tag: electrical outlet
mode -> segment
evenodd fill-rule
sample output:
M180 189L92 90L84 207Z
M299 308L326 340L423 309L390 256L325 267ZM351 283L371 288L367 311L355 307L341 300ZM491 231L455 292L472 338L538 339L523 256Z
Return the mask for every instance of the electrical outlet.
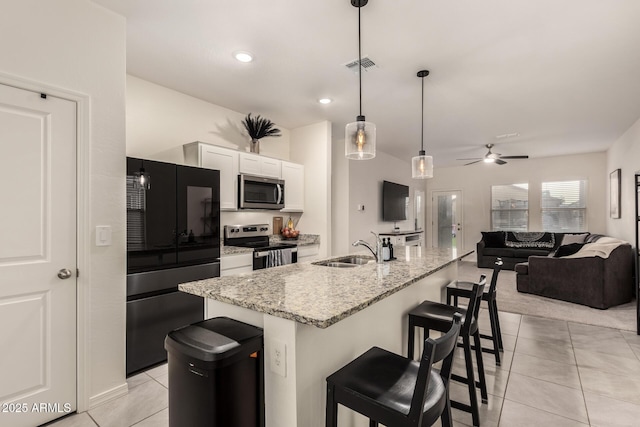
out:
M286 377L286 345L280 341L272 340L271 347L270 368L272 372L283 377Z

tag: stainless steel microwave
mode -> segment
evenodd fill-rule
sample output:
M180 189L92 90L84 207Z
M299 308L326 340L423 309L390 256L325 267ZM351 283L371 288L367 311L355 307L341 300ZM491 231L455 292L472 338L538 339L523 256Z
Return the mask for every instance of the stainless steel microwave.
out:
M284 208L284 181L279 179L242 174L238 175L238 207L241 209L264 209L279 210Z

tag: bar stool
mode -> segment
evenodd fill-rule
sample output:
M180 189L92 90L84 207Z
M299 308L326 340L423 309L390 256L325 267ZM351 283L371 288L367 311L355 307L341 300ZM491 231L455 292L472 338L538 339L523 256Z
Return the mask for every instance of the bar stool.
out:
M414 347L415 327L422 327L425 331L425 336L429 336L429 330L444 332L451 327L451 320L454 314L459 313L463 318L460 333L465 358L466 378L452 373L451 379L467 384L469 392L470 405L451 400L451 407L472 413L473 426L480 426L479 411L475 387L480 387L482 403L488 403L488 398L480 340L478 329L477 319L480 303L486 280L472 285L472 294L467 309L431 301L424 301L409 312L408 317L409 328L408 333L408 358L414 358ZM474 340L479 381L475 382L472 355L471 335Z
M491 326L491 335L484 334L480 334L481 338L491 340L493 344L493 348L482 347L482 351L494 355L497 367L501 365L501 360L500 351L503 351L503 345L496 298L497 293L496 288L498 276L504 261L498 257L495 263L489 288L485 290L482 295L482 300L487 301L489 317ZM458 297L466 298L470 298L473 283L465 281L455 281L446 286L447 298L447 304L458 306ZM481 279L486 276L482 275Z
M338 403L368 417L370 427L377 427L379 422L386 426L409 427L431 426L442 416L442 426L452 427L451 408L449 401L449 383L456 345L461 328L462 316L457 314L450 321L451 327L448 332L436 340L429 338L425 340L423 353L420 362L392 353L377 347L372 348L327 378L326 427L337 427L337 417ZM442 361L440 372L432 368L432 364Z

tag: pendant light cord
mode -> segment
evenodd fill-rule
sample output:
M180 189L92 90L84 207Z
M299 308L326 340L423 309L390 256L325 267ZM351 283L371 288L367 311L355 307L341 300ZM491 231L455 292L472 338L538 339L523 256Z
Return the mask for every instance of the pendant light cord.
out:
M424 75L422 78L422 96L421 101L422 105L421 110L422 119L421 132L421 151L424 151L423 140L424 142Z
M362 70L361 55L361 21L360 12L362 6L358 5L358 52L359 58L358 62L359 88L359 115L362 116L362 85L361 74Z

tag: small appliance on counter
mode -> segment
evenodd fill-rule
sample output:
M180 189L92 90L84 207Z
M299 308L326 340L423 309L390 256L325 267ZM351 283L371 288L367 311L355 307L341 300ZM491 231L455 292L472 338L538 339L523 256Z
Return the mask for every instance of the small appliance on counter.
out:
M126 371L128 375L167 360L167 354L164 348L164 340L169 331L204 319L204 299L178 291L178 284L186 282L220 276L220 213L219 198L220 188L219 171L132 158L127 158L126 196L127 222L127 298ZM147 183L143 187L140 177L144 174Z
M253 270L261 269L294 263L297 263L297 245L293 243L270 243L269 237L270 233L270 229L268 224L256 224L252 225L224 225L224 246L235 246L249 248L253 248Z

